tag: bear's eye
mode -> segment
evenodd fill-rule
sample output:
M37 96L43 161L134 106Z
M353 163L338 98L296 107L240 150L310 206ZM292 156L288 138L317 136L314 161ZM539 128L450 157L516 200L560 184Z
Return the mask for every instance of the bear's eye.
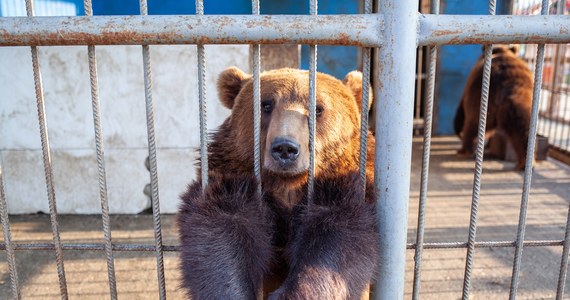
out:
M266 100L261 103L261 107L263 111L263 112L267 113L271 113L271 112L273 108L273 101L269 100Z
M322 106L318 106L317 105L316 110L315 112L317 117L318 117L322 114L323 110L324 110Z

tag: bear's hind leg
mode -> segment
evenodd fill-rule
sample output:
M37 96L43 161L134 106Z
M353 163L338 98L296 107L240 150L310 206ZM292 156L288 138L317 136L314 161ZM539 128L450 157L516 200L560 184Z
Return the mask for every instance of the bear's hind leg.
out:
M209 184L203 194L199 182L194 183L183 196L177 220L181 244L181 268L183 277L182 285L191 299L253 299L258 291L264 276L268 271L272 254L271 241L271 225L265 205L257 191L256 179L245 177L214 176L210 177Z

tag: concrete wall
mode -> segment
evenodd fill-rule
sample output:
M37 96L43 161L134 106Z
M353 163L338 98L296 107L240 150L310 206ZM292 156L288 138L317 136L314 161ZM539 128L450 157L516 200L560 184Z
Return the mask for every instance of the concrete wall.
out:
M100 213L100 206L94 133L86 47L41 47L40 58L53 167L58 212L84 214ZM150 176L143 162L148 155L141 46L106 46L97 48L99 84L107 173L108 198L111 213L138 213L150 206L150 199L142 192L150 180ZM195 46L150 46L153 66L153 87L161 212L175 213L178 203L178 196L195 177L196 149L199 145L196 51ZM29 47L2 47L0 52L0 152L6 196L10 214L49 212L45 183L30 52ZM249 72L248 46L207 46L207 71L208 129L215 129L230 112L218 103L215 84L218 74L227 67L235 65Z

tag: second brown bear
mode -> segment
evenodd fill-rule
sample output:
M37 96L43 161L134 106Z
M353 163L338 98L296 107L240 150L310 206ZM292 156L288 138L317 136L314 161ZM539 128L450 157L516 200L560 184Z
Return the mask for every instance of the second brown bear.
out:
M533 86L533 76L525 61L516 55L516 49L503 46L493 48L493 56L491 70L486 130L487 134L492 131L505 136L516 152L517 160L516 168L524 171L525 165L532 104ZM482 56L473 68L468 78L454 121L455 132L459 135L462 141L462 146L458 154L468 156L472 156L474 152L474 146L477 136L480 111L484 59Z

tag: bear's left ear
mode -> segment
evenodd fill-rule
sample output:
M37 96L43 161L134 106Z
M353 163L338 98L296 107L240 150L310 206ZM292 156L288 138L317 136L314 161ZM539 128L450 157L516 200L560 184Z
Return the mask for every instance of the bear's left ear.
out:
M221 102L227 109L232 109L235 99L241 90L244 81L249 78L249 75L245 73L236 67L230 67L225 70L219 75L217 83L218 91L218 95Z
M343 80L343 82L352 92L360 109L362 109L362 80L363 76L360 71L353 71L348 73ZM372 88L369 88L369 112L371 108L373 101L373 95Z

